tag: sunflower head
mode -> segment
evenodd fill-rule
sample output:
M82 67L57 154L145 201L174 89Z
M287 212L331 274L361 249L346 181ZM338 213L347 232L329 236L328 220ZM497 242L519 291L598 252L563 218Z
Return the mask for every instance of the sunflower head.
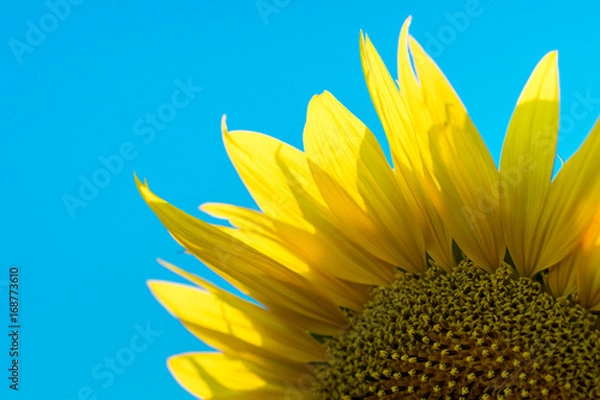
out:
M367 86L390 146L392 166L371 131L328 91L310 99L302 151L261 133L228 130L223 119L223 137L229 156L260 210L222 204L203 204L202 211L229 222L229 227L207 223L168 204L136 178L141 195L180 245L259 303L248 302L191 273L164 262L165 266L190 281L191 285L152 281L149 286L159 301L197 337L220 352L182 354L171 358L168 365L176 379L195 396L207 399L495 399L600 399L600 332L596 314L600 309L600 127L597 123L578 151L553 176L559 121L559 92L557 52L548 53L536 66L516 103L498 168L463 105L440 69L408 32L410 17L402 27L398 54L398 78L394 81L368 37L360 35L360 53Z

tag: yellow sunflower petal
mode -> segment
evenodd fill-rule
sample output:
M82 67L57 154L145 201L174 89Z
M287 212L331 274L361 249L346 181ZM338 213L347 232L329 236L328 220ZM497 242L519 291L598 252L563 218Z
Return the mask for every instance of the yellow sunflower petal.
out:
M405 109L399 90L368 36L363 37L361 32L360 49L363 71L373 103L384 128L391 150L395 168L408 168L419 176L423 173L419 155L420 149L414 139L410 117Z
M491 156L462 103L443 74L435 63L414 39L410 38L410 47L422 92L422 97L430 117L432 126L421 134L428 134L432 161L431 168L442 192L441 200L436 205L450 232L460 247L470 259L483 268L490 270L497 268L503 260L505 248L499 217L497 190L498 184L498 172ZM407 103L413 99L407 98Z
M289 267L296 266L296 271L316 269L326 274L360 284L373 285L382 285L390 282L394 276L394 269L349 243L344 239L344 235L324 220L315 221L316 225L312 231L288 224L258 213L252 210L225 204L203 204L201 209L213 216L226 219L233 225L244 231L263 244L261 251L274 258L281 257L279 260ZM357 290L353 295L348 295L346 299L360 302L363 297L363 289L356 285L352 285L352 291ZM273 248L266 247L267 242L275 243Z
M547 279L548 286L555 296L568 295L577 289L577 275L594 274L594 268L590 269L590 260L585 257L594 257L594 251L590 252L593 223L600 203L600 181L597 174L600 169L600 119L596 123L580 149L565 163L551 185L546 203L540 219L539 235L534 246L540 249L539 264L541 269L552 265L548 272ZM578 283L588 287L587 292L592 292L595 284L593 276ZM582 242L585 238L587 242L588 255L582 254ZM592 220L592 228L589 227Z
M576 272L577 266L577 255L575 251L559 263L549 268L548 273L545 278L545 282L552 294L557 298L567 296L573 293L577 288Z
M540 218L538 234L532 247L538 252L538 270L557 264L572 252L593 219L596 212L596 208L600 201L600 181L598 174L600 167L600 119L596 123L580 149L564 164L551 185L543 212Z
M431 174L434 170L434 163L439 162L434 157L429 144L432 128L434 124L424 98L424 93L415 73L411 61L409 43L413 40L410 36L408 30L412 18L408 18L403 25L399 39L398 54L398 81L404 106L408 113L415 141L419 152L413 158L418 157L422 166L422 172L420 179L425 198L429 199L432 204L437 205L436 209L440 209L439 204L442 200L443 194L436 176ZM451 237L442 218L438 214L437 222L433 212L428 212L434 224L433 232L444 237ZM419 46L415 41L414 45Z
M345 230L333 225L331 213L315 183L305 155L301 151L274 138L259 133L244 131L228 132L223 120L223 131L226 148L232 161L241 177L261 209L268 216L274 220L327 237L335 241L336 247L332 252L340 252L351 257L353 266L363 270L355 276L357 282L375 283L374 278L380 284L382 279L387 282L393 277L394 271L389 265L364 252L362 248L358 248L348 240ZM344 263L350 267L347 271L352 271L352 265Z
M319 254L307 252L316 248L310 244L315 244L314 237L304 231L298 230L290 226L287 233L296 238L296 250L287 241L283 242L255 231L242 231L224 227L223 230L233 236L295 272L306 278L317 287L327 293L337 305L357 311L362 309L364 303L368 298L368 288L359 292L354 292L357 288L343 283L338 279L316 268L316 264L310 259ZM324 252L324 248L319 248Z
M409 29L411 20L410 16L404 23L402 27L399 39L397 58L398 58L398 81L403 104L412 128L413 135L412 140L414 140L417 148L413 156L418 155L420 168L416 168L417 171L422 170L421 176L426 177L426 167L431 167L432 158L429 149L429 135L427 134L432 124L430 115L424 102L422 90L416 76L410 59L409 46Z
M600 206L596 205L596 210L595 214L591 220L588 228L584 234L577 252L577 278L578 298L580 303L585 307L595 311L600 311Z
M193 217L171 205L151 192L147 185L137 180L138 188L144 199L174 237L181 245L250 295L277 314L292 314L305 328L318 333L338 333L341 326L345 325L346 321L341 311L327 295L303 277L255 250L237 239L206 223Z
M522 92L509 125L503 148L500 165L501 200L501 217L507 246L517 271L523 276L532 276L545 266L539 265L540 251L534 245L535 236L539 234L538 229L539 218L550 187L554 164L558 129L559 107L559 88L557 58L557 53L553 52L548 54L539 62Z
M260 399L282 399L286 395L300 394L310 400L310 393L300 392L295 383L310 373L295 365L272 362L270 368L266 368L257 364L218 353L189 353L171 357L168 361L169 369L178 382L192 394L206 400L215 399L241 400ZM285 379L290 382L286 386Z
M298 331L301 335L295 336L295 346L299 347L298 351L305 354L312 354L317 360L322 358L323 350L320 343L315 342L312 336L309 336L305 328L301 326L293 313L277 315L272 313L266 314L260 313L260 317L268 318L260 321L272 325L265 331L275 340L281 337L281 341L287 341L288 331L293 337ZM215 297L231 305L240 309L245 309L247 302L233 294L211 283L195 274L191 273L163 260L159 259L158 261L161 265L200 288L210 293ZM237 307L240 303L244 306ZM255 313L253 317L258 318ZM213 347L221 348L218 345Z
M225 145L230 158L243 181L258 205L264 213L279 220L300 226L306 226L314 215L327 214L327 207L312 179L306 158L302 152L287 144L267 135L245 131L237 131L229 132L223 118L222 127Z
M431 198L436 192L430 189L434 184L428 172L424 168L421 151L427 144L413 133L423 128L423 105L418 103L416 97L420 95L408 57L408 37L409 17L401 30L399 54L406 53L406 58L399 56L402 67L400 71L404 81L404 89L411 100L408 104L404 100L381 58L368 37L360 42L361 55L364 73L372 100L382 123L392 151L396 174L399 178L399 186L405 199L415 202L420 213L415 216L415 223L421 218L420 229L425 232L426 250L436 261L438 265L448 269L454 265L452 246L452 239L437 211ZM407 107L414 115L408 112ZM420 135L421 138L427 135Z
M226 227L221 228L226 232L271 258L306 278L318 287L329 294L338 305L357 311L361 309L367 300L370 286L354 284L337 279L329 270L336 270L330 265L336 265L342 269L347 269L346 265L337 264L345 259L335 258L335 248L329 247L326 238L320 238L313 233L285 224L270 220L265 215L251 210L242 209L235 213L237 218L246 211L248 219L244 222L245 228L238 230ZM214 204L221 216L223 209Z
M403 197L393 173L376 139L370 131L329 93L325 91L322 95L313 97L309 105L304 135L304 145L314 179L331 210L338 227L356 242L383 260L412 272L422 271L426 268L424 243L422 234L414 223L414 216L417 211L411 207Z
M223 351L247 352L263 356L268 353L272 356L276 356L298 362L306 362L323 360L324 348L304 331L284 323L266 310L213 286L210 292L189 286L175 283L159 281L149 281L149 287L156 298L190 330L209 345Z

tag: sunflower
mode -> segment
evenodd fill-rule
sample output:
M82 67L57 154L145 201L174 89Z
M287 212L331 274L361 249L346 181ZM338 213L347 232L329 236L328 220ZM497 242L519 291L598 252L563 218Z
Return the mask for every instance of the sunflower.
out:
M263 134L244 131L229 132L223 119L223 137L228 154L261 211L223 204L203 204L202 211L229 222L223 226L206 223L165 202L136 178L141 195L179 244L257 302L244 300L191 273L162 262L193 285L156 281L148 283L156 298L196 336L220 352L188 353L171 357L167 364L178 382L194 396L211 399L600 399L600 334L597 313L600 309L600 127L597 123L578 151L554 174L559 117L559 92L557 52L550 52L539 62L521 93L508 127L498 169L459 98L438 67L408 32L410 17L401 28L398 56L398 81L394 81L369 39L361 33L360 53L367 86L390 145L393 168L370 130L327 91L310 99L302 151Z

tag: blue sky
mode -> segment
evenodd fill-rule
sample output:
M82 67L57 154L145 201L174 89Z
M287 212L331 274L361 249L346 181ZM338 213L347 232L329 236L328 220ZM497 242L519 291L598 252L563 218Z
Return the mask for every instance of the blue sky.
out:
M307 104L312 95L328 89L368 124L379 137L383 136L362 77L358 48L359 30L367 32L393 72L399 28L407 15L413 14L412 33L433 55L457 89L497 160L504 132L516 100L533 67L546 52L558 48L561 77L562 117L559 152L565 158L574 152L600 112L598 4L589 0L570 8L560 1L354 1L246 0L234 2L198 1L125 3L112 0L22 0L17 3L4 1L0 21L0 88L2 95L1 169L3 238L0 283L5 285L12 265L20 269L20 393L8 389L7 376L9 340L4 332L0 337L1 398L42 398L62 400L191 398L170 376L164 362L171 354L206 349L153 299L146 286L146 279L177 279L155 262L158 256L221 283L217 277L198 262L183 253L137 194L132 171L147 179L156 192L184 210L200 216L196 206L209 200L254 206L228 160L222 144L219 127L222 114L227 114L230 128L265 132L299 147ZM7 330L7 311L0 312L1 331ZM7 286L0 286L0 299L6 299Z

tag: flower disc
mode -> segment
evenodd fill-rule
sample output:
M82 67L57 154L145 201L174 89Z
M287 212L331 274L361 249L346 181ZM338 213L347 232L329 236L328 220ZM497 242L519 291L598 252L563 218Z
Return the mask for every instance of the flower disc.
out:
M354 316L347 332L327 342L330 356L328 364L319 366L318 382L315 391L320 399L526 399L583 399L600 398L600 355L596 350L600 345L600 336L594 325L597 318L580 306L563 299L558 300L543 291L540 284L529 278L512 279L510 266L505 266L490 274L464 261L454 272L446 273L431 267L425 275L402 274L391 286L377 288L363 312Z

